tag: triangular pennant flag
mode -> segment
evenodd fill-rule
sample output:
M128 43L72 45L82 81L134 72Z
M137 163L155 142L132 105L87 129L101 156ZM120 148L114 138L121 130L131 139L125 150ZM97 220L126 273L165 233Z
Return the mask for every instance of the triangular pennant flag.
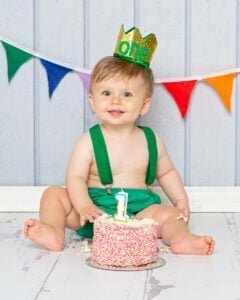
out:
M79 74L82 80L87 91L89 91L90 83L91 79L91 75L87 73L79 72Z
M171 82L166 82L162 83L173 97L178 107L183 118L184 118L187 112L188 107L191 93L197 81L198 80L189 80L191 81Z
M233 82L234 77L238 74L236 73L229 73L231 74L224 75L208 78L204 78L203 81L208 83L209 84L216 90L220 97L224 105L229 112L231 111L231 98Z
M18 70L21 66L23 64L33 57L33 55L26 52L7 43L3 41L1 41L4 48L6 52L8 68L8 81L10 82Z
M52 95L54 91L63 77L69 72L73 70L72 69L47 61L43 59L40 59L40 60L42 64L45 68L47 73L49 90L49 97L51 98Z

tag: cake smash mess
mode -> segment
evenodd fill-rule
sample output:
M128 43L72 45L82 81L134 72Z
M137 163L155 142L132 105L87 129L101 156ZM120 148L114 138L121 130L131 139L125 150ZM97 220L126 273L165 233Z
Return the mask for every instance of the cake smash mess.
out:
M64 249L65 228L73 229L80 235L87 238L93 238L92 260L99 265L132 266L144 265L156 260L157 254L157 239L161 238L165 244L169 246L173 253L182 254L211 255L214 250L214 239L208 235L201 236L191 232L188 227L190 212L188 198L181 179L170 158L160 135L148 127L137 125L138 118L147 113L151 107L154 84L153 72L150 67L150 63L157 44L156 36L152 34L143 37L137 28L132 28L126 32L122 25L113 56L104 57L96 64L91 74L91 80L88 100L92 110L99 119L99 124L92 127L80 137L73 149L66 173L66 187L48 187L43 194L40 205L40 220L30 219L25 222L24 229L24 235L34 242L49 250L58 251ZM160 196L151 189L155 180L161 187L171 201L172 205L161 204Z

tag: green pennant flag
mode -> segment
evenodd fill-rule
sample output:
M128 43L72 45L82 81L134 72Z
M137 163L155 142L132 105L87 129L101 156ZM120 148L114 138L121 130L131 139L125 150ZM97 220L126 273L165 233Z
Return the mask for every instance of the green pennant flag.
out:
M26 52L7 43L3 41L1 41L3 46L5 49L7 58L8 68L8 81L10 82L12 78L13 78L15 74L21 66L23 64L30 59L33 55Z

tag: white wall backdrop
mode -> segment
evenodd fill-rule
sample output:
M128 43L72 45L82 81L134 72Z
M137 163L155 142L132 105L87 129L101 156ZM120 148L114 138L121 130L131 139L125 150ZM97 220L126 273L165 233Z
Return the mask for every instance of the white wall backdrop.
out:
M37 52L65 64L91 69L100 58L113 53L120 26L124 22L126 30L134 26L140 27L143 35L153 32L157 35L159 43L152 65L156 78L166 78L208 74L240 66L240 0L124 0L119 1L101 0L0 0L0 35L12 40L15 44ZM41 185L64 184L65 169L73 146L84 130L96 122L95 116L91 112L87 102L84 87L77 73L72 72L67 74L60 83L50 101L48 95L48 86L46 72L38 60L34 59L23 65L9 85L7 78L7 64L5 51L0 44L0 185ZM182 119L173 99L162 85L156 85L152 109L149 114L140 120L141 124L149 125L162 135L172 158L186 185L199 186L229 186L240 185L240 115L239 74L234 81L232 101L232 112L228 113L214 90L204 83L200 82L195 87L186 119Z

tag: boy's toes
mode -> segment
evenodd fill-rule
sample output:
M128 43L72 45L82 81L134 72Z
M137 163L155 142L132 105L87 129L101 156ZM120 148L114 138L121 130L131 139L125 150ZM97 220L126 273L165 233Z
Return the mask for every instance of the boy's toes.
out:
M33 225L34 221L33 219L29 219L24 223L24 227L28 227Z
M23 232L25 236L27 236L29 232L30 227L33 227L35 225L35 221L34 219L31 219L27 220L24 224L24 228Z
M209 255L213 254L215 245L215 241L213 239L212 241L209 248L209 254L208 252Z

